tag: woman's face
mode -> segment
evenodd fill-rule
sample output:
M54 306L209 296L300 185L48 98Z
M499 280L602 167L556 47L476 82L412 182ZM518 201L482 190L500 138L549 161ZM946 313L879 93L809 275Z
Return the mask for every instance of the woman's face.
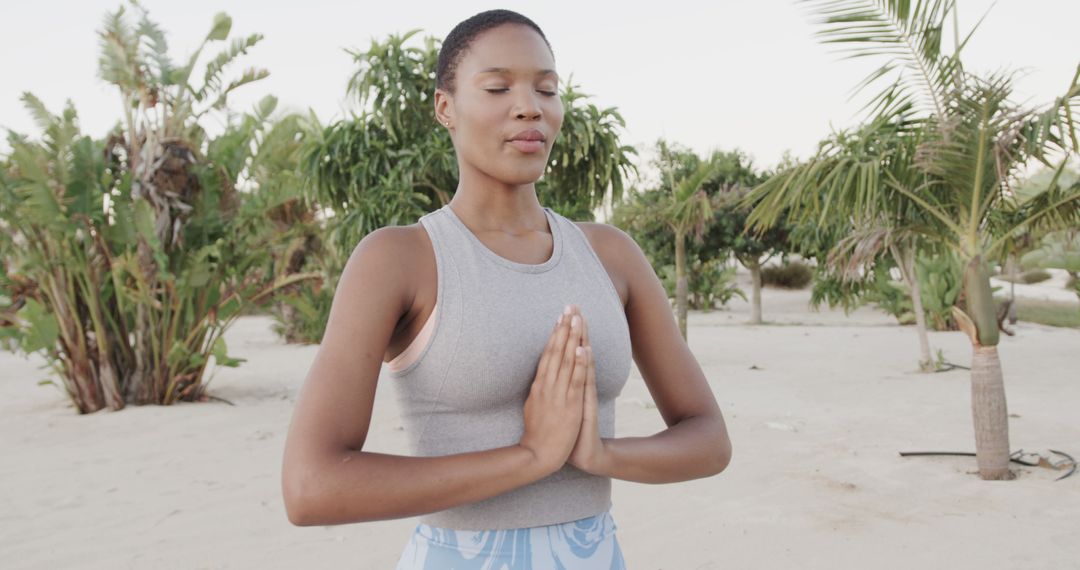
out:
M533 183L543 175L553 143L562 125L564 111L558 92L558 81L552 54L541 36L529 27L515 24L504 24L481 33L461 55L454 80L455 94L436 91L435 104L438 119L449 124L461 167L474 169L501 182L518 185Z

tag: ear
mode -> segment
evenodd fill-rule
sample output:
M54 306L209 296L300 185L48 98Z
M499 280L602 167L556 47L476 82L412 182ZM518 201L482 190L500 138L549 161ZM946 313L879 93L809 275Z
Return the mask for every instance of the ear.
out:
M454 127L453 106L452 95L441 89L436 89L434 96L434 104L435 116L439 123L445 127L450 128Z

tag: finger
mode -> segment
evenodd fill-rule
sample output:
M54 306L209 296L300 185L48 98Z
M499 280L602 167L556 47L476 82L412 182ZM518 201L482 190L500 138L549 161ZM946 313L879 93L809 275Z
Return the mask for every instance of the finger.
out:
M582 343L583 346L589 346L588 328L588 324L586 320L585 320L583 316Z
M563 353L562 364L558 372L555 389L557 394L566 394L568 389L567 386L571 381L571 376L575 367L576 353L576 348L580 345L581 316L575 313L568 319L570 323Z
M554 387L558 382L562 370L565 366L566 354L566 347L570 344L571 334L571 315L564 313L560 324L556 332L552 348L552 352L549 356L549 362L545 372L545 387L550 388Z
M537 369L537 376L541 378L545 377L551 359L550 357L554 347L558 331L562 321L563 314L560 313L551 332L548 337L540 358Z
M598 407L598 395L596 389L596 377L594 352L591 346L586 348L587 356L586 392L585 396L586 400L586 404L585 408L591 419L595 419Z
M580 346L575 347L576 360L567 392L567 398L572 402L582 403L580 392L584 390L587 378L588 360L587 348Z

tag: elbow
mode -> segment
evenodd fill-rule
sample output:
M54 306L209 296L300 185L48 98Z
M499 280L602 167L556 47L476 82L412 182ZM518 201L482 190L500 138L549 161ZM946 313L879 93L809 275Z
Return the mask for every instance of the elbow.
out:
M728 469L728 466L731 462L731 444L729 443L726 448L724 452L720 454L719 463L716 468L716 473L717 475L724 472L724 470Z
M721 438L721 442L719 446L719 452L717 462L714 468L714 474L718 474L724 471L730 463L732 455L732 448L730 440L726 433L724 433Z
M295 493L285 492L283 496L286 515L288 520L292 525L300 527L313 526L315 522L309 513L310 509L307 502L300 496Z
M294 526L301 527L313 526L317 524L309 514L304 505L296 499L292 499L286 498L285 503L286 516L289 522Z
M316 502L311 491L313 486L294 474L291 476L287 470L282 473L282 493L285 510L288 521L295 526L301 527L314 526L320 524L315 507Z

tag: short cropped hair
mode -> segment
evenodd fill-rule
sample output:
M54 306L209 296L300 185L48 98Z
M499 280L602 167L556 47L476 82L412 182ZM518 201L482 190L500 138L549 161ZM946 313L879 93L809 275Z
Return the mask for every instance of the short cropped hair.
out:
M436 87L453 94L457 67L464 53L477 36L488 30L504 24L516 24L528 26L537 32L551 51L551 46L540 27L530 19L514 11L502 9L495 9L479 13L457 24L447 36L440 47L436 70Z

